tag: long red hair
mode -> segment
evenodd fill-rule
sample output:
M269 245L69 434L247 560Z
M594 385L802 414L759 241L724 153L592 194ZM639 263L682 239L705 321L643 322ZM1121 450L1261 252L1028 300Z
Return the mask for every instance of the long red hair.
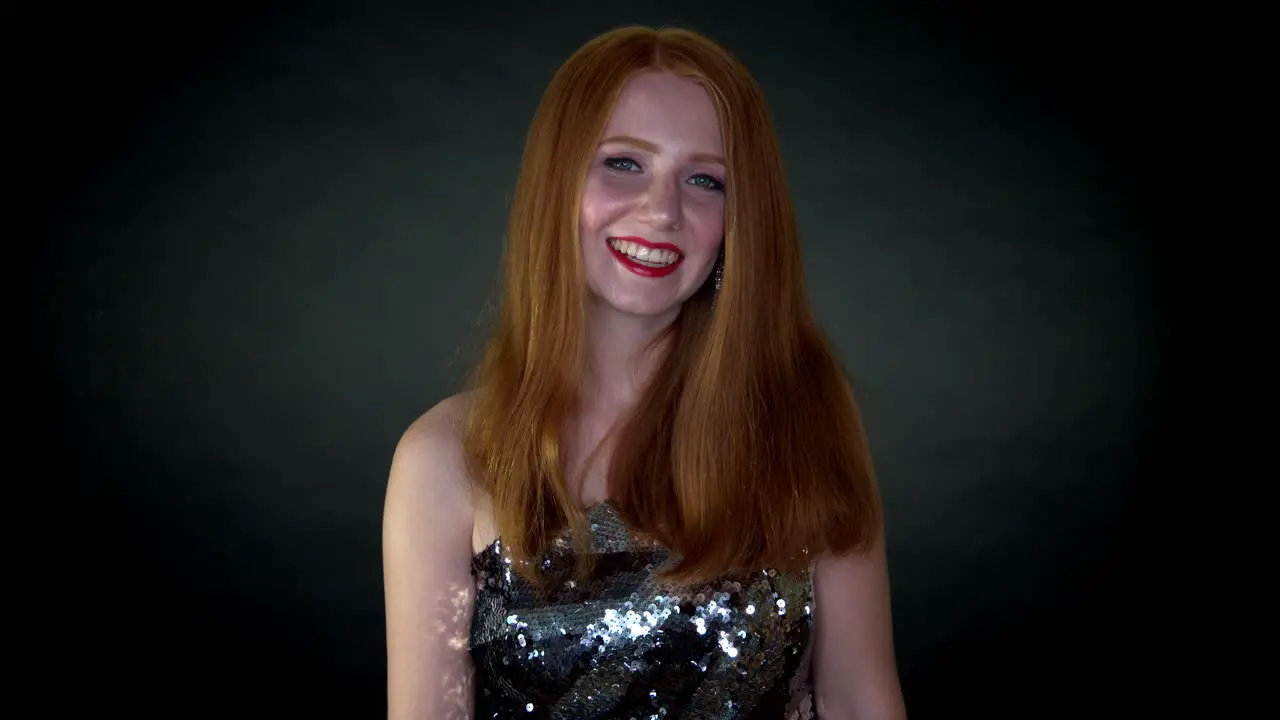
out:
M720 117L728 172L722 288L716 293L710 281L688 301L664 335L666 354L633 412L622 421L608 476L611 500L631 528L671 549L680 559L666 574L675 581L693 581L770 568L800 571L818 554L866 551L880 531L881 511L868 445L849 381L814 318L805 293L798 232L773 124L761 91L740 61L708 38L685 29L625 27L590 40L560 67L544 94L530 128L511 209L503 260L502 295L496 329L471 382L474 398L463 441L472 476L490 498L499 535L516 560L534 560L567 525L576 538L587 537L585 516L566 484L560 440L576 400L584 357L587 291L578 238L579 203L588 164L624 84L639 71L659 69L698 81L709 91Z

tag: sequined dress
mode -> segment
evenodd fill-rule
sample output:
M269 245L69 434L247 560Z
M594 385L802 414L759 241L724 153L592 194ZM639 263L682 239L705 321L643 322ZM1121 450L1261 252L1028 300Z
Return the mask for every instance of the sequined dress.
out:
M475 665L475 719L514 718L630 719L647 720L759 718L796 720L815 717L809 672L812 631L812 573L799 577L765 569L747 579L721 581L679 591L662 585L655 575L668 556L666 550L635 541L613 506L606 502L588 510L596 562L585 582L564 579L548 597L541 596L513 569L500 539L472 558L476 593L469 648ZM540 563L539 571L565 578L563 572L574 560L567 531Z

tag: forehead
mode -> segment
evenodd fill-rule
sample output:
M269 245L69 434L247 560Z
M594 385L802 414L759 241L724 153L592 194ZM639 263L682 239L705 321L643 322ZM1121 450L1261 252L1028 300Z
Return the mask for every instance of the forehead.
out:
M606 129L605 135L627 135L649 140L665 148L687 152L723 153L723 143L718 115L710 94L696 81L663 72L649 71L635 76L624 86Z

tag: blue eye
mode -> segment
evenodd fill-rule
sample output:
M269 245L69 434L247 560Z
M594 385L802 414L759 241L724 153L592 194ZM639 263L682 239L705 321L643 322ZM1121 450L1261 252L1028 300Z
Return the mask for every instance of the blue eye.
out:
M626 157L608 157L603 161L604 167L621 172L639 172L643 170L637 161ZM696 187L715 192L723 192L725 188L723 183L717 179L707 174L700 173L690 178L688 182Z
M604 160L604 165L611 169L627 172L632 172L639 169L639 164L629 158L621 157L611 157Z
M700 187L710 190L720 192L724 190L724 184L712 176L704 174L699 174L691 177L690 182Z

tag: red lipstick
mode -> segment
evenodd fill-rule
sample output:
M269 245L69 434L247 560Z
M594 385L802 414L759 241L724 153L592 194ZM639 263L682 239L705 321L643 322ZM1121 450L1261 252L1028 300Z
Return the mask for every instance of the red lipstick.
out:
M620 236L611 238L606 243L613 255L625 268L638 275L651 278L660 278L671 274L683 262L684 256L678 247L669 243L654 243L640 237L632 236ZM633 243L650 249L665 250L675 252L678 256L676 260L668 265L660 267L652 267L642 264L624 253L620 252L614 245L612 241L621 241Z

